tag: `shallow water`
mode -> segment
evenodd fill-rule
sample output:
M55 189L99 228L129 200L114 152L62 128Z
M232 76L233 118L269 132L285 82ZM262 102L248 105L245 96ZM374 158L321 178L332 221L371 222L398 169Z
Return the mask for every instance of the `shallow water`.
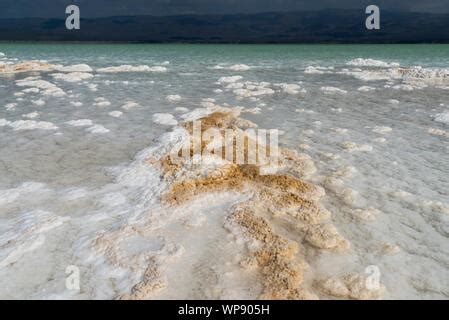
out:
M171 132L176 121L182 121L182 114L212 102L203 100L212 97L216 104L261 109L242 115L262 127L283 130L280 145L310 154L319 170L310 180L326 188L325 206L333 213L332 220L353 248L344 254L321 251L308 258L315 277L353 272L364 273L368 266L377 265L387 292L385 299L449 298L449 103L449 77L434 75L432 69L449 76L449 45L314 46L290 45L200 45L0 44L1 63L14 63L29 60L46 60L49 64L69 66L87 64L92 70L88 79L72 82L52 75L58 73L77 75L61 71L0 74L0 298L113 298L129 289L136 281L139 271L110 267L101 254L92 252L88 242L99 235L149 219L159 224L144 238L125 243L125 251L143 259L138 253L151 252L163 258L169 285L153 298L252 298L257 297L254 274L237 271L243 244L233 244L222 225L223 207L239 198L239 194L215 195L171 212L160 209L157 196L164 187L156 171L143 166L139 160L155 152L169 140L164 134ZM23 79L37 76L65 91L63 96L46 95L44 89L23 91L37 86L24 84ZM77 265L81 270L81 292L65 289L67 265ZM421 66L426 71L418 77L396 76L397 64L403 67ZM371 208L379 210L373 219L359 219L354 210ZM122 65L149 66L123 72L105 72L100 69ZM336 171L353 167L351 176L336 178ZM179 276L187 271L192 277Z

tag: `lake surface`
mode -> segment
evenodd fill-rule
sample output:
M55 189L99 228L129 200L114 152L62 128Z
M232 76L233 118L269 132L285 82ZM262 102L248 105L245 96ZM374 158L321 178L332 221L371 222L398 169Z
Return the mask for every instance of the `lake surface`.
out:
M238 263L244 253L241 244L232 242L223 224L225 208L240 195L216 194L178 210L161 209L158 194L165 187L156 169L144 166L140 160L163 147L168 134L193 110L215 106L242 107L242 116L263 128L281 130L280 146L310 154L318 170L308 180L325 188L327 194L321 203L332 213L332 222L351 245L351 250L344 254L321 250L309 254L310 279L354 273L364 274L369 266L376 266L380 272L380 281L386 288L385 299L445 299L449 297L449 45L161 45L0 43L0 64L11 66L23 61L41 60L53 66L52 70L0 74L0 299L28 298L113 299L127 292L141 277L146 252L155 252L164 268L168 284L151 298L256 298L258 294L257 279L239 269ZM108 236L148 219L158 220L158 225L146 234L121 239L119 255L133 264L116 266L109 264L107 250L96 250L92 244L100 236ZM80 291L66 289L67 266L77 266L80 270ZM202 221L186 227L184 222L190 215ZM350 173L337 179L335 172Z

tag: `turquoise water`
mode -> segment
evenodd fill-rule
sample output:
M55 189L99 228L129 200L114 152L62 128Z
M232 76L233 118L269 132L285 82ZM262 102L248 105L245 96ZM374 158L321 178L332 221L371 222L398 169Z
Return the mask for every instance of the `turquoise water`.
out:
M277 63L281 64L288 61L307 66L309 61L318 61L333 65L356 58L369 58L390 61L397 61L410 66L416 65L436 67L446 67L449 59L449 45L443 44L430 45L426 44L408 45L199 45L177 44L55 44L30 43L0 43L1 50L9 56L23 60L32 59L42 59L52 61L65 61L70 60L71 64L89 62L96 66L106 65L109 59L119 62L148 63L167 60L182 64L189 64L192 60L196 63L231 62L247 63L256 62Z
M53 65L73 66L85 63L92 70L82 72L87 78L72 82L77 73L57 70L0 75L0 298L113 298L129 289L136 280L135 275L124 267L118 271L108 265L99 253L91 253L88 243L100 234L131 225L131 220L153 210L157 202L152 191L159 188L159 178L131 164L138 153L155 145L162 135L174 129L172 123L153 117L160 112L167 119L181 121L183 114L209 104L243 107L254 111L241 115L262 127L283 130L280 144L311 155L319 171L310 180L325 187L327 195L323 202L333 214L333 222L353 246L349 255L322 251L310 255L311 278L355 272L362 274L369 265L377 265L387 292L385 298L428 299L449 297L449 68L449 45L157 45L0 43L1 62L9 65L28 60L44 60ZM222 269L203 256L217 251L224 239L209 239L209 232L226 238L219 209L197 233L197 238L175 236L178 225L155 230L152 238L137 248L158 247L162 243L182 244L187 249L184 257L170 265L168 273L174 275L185 267L194 269L191 281L174 277L165 290L153 298L218 298L229 297L210 288L222 285ZM65 288L67 265L80 266L82 288L79 293ZM45 94L41 84L25 80L28 76L55 85L64 95ZM357 218L355 212L370 208L380 210L373 222ZM123 65L149 66L125 72L100 70ZM248 284L236 297L256 298ZM237 255L237 248L231 248L216 261L226 264L226 256ZM352 177L336 178L335 173L342 169L353 171ZM257 95L250 86L273 91ZM227 81L221 77L241 76ZM297 85L291 90L283 90L288 85ZM235 290L232 282L226 289ZM347 192L342 192L340 181Z

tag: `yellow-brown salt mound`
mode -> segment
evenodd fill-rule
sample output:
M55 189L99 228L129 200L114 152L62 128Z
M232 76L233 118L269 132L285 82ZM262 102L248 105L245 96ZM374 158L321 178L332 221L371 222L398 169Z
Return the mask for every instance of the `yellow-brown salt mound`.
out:
M204 193L230 191L241 192L249 196L249 200L236 205L232 208L225 225L232 225L242 232L246 240L259 243L256 247L249 245L250 257L242 262L242 266L256 267L263 287L260 299L313 299L317 298L303 283L304 274L307 268L307 263L299 247L303 245L314 250L334 250L341 251L349 248L349 244L328 221L331 214L316 201L324 195L324 189L299 179L316 169L310 157L299 154L292 150L282 149L280 153L280 165L285 167L280 173L265 175L261 173L261 165L243 165L231 162L211 171L196 171L194 166L188 173L184 163L173 163L167 155L160 160L150 159L146 162L151 165L158 165L164 173L165 177L177 177L162 197L162 202L171 206L183 204ZM241 130L241 125L249 125L231 112L216 112L201 119L202 131L212 128ZM189 133L193 133L193 124L183 124ZM286 220L292 227L284 228ZM202 150L206 144L201 145ZM302 238L305 242L300 244ZM283 219L281 224L279 218Z

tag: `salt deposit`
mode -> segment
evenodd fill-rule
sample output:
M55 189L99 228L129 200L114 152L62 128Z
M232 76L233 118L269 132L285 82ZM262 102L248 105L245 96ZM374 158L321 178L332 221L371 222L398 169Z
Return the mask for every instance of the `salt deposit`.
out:
M333 87L321 87L321 92L322 90L324 94L347 94L347 91L339 88Z
M131 66L133 65L123 65L119 66L107 67L97 69L97 72L104 73L111 73L132 72L157 72L159 73L163 72L167 72L167 68L162 66L155 66L151 67L147 65Z
M108 113L111 117L119 118L120 117L123 115L123 112L119 111L112 111Z
M173 115L166 113L158 113L153 115L153 122L164 125L176 125L177 123L177 122Z
M172 102L178 102L182 100L181 96L179 95L168 95L166 98L167 101Z

